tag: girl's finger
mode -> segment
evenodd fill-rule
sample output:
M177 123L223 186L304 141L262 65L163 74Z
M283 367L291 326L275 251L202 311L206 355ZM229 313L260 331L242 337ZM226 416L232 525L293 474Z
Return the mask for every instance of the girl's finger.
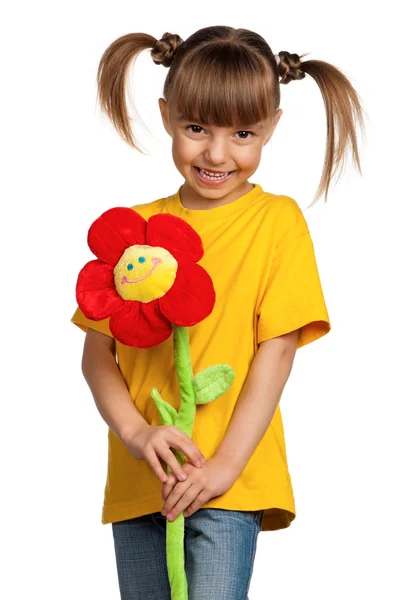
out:
M182 496L178 497L173 497L172 493L169 498L166 502L163 508L163 512L166 517L171 512L171 521L178 517L181 513L193 503L199 492L199 488L195 485L191 485L185 492Z
M158 457L155 451L150 451L149 450L147 458L146 456L146 461L155 474L159 479L163 483L167 482L167 475L158 459Z
M197 446L193 442L191 438L185 433L180 430L174 426L174 430L178 435L177 439L173 438L168 440L168 444L174 448L181 451L185 456L189 458L193 465L200 468L206 460L204 456Z
M168 497L170 493L176 484L177 480L173 473L170 473L168 479L166 483L164 483L162 490L162 497L163 501L167 500Z
M207 494L207 496L203 496L204 489L191 503L183 512L185 518L191 516L200 509L205 502L211 498L211 494Z
M162 448L161 456L166 463L172 470L179 482L180 481L186 481L187 477L185 473L178 462L176 457L167 445Z

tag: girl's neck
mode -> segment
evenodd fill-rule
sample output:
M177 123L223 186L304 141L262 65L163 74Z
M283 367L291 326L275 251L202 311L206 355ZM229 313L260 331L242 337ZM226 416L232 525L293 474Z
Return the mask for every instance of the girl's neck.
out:
M187 181L181 186L180 197L181 204L186 208L190 210L207 210L231 203L250 191L255 187L247 180L237 187L233 189L224 196L220 195L214 198L207 198L202 196L191 187Z

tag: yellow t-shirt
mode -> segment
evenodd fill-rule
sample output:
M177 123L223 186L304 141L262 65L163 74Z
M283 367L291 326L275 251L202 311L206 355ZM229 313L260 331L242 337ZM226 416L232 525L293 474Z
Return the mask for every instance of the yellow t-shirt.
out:
M145 204L131 207L146 219L157 213L169 213L185 219L197 232L203 241L204 256L199 262L211 276L216 293L216 302L212 313L200 323L189 328L191 360L194 374L218 363L229 364L235 371L235 380L227 393L210 404L198 405L191 438L207 459L213 456L223 438L259 343L300 328L298 348L323 336L331 329L317 268L312 241L306 221L296 201L287 196L264 192L258 183L250 191L231 203L207 210L188 210L180 202L180 189L173 195ZM262 531L287 528L295 517L295 504L287 460L281 412L278 404L271 423L236 482L225 494L209 500L202 506L234 510L264 510ZM118 521L160 511L163 505L161 494L162 484L145 461L134 459L112 430L108 428L108 467L102 514L102 524ZM148 423L157 426L162 424L156 407L150 395L151 387L156 387L164 400L179 410L179 390L174 364L172 335L164 343L148 349L137 349L115 342L119 368L127 385L133 402ZM91 321L77 308L71 320L86 332L88 327L113 337L108 326L109 320Z

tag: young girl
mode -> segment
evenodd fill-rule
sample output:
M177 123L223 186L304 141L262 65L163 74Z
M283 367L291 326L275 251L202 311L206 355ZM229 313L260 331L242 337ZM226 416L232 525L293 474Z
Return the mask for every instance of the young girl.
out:
M318 84L325 102L328 133L326 157L316 200L328 191L332 174L344 159L348 143L352 145L354 161L360 172L355 127L364 123L358 95L346 77L332 65L315 59L302 62L299 56L283 50L275 56L262 36L244 29L219 26L201 29L185 40L166 32L160 40L143 33L125 35L111 44L102 57L98 72L99 102L124 140L136 149L125 101L125 79L130 62L142 51L149 48L154 62L169 68L159 105L164 126L172 141L172 159L185 181L174 195L131 207L147 219L156 213L169 213L184 219L199 233L205 249L201 264L211 276L216 292L216 305L207 319L189 329L192 367L194 374L217 362L231 365L236 373L234 384L222 398L197 408L192 439L173 426L162 426L149 390L156 386L164 399L179 410L179 391L173 359L172 338L147 350L121 345L111 334L107 321L89 321L78 307L71 320L86 332L82 369L99 411L108 425L109 461L101 523L112 523L121 600L168 600L170 593L166 563L165 522L184 512L186 569L190 600L247 600L259 531L287 528L295 517L295 505L287 461L279 401L292 367L296 349L317 340L331 329L317 267L311 236L302 211L293 198L264 191L259 184L248 182L260 163L262 147L268 143L281 116L279 84L311 76ZM171 448L183 451L187 461L180 467ZM173 470L167 479L166 464Z

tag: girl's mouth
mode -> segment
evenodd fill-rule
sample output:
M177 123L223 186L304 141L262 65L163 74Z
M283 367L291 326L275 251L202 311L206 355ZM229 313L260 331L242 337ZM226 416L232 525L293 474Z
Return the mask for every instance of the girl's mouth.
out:
M200 183L210 186L218 186L230 179L232 175L235 171L227 172L215 175L211 175L204 170L198 167L194 166L195 174Z

